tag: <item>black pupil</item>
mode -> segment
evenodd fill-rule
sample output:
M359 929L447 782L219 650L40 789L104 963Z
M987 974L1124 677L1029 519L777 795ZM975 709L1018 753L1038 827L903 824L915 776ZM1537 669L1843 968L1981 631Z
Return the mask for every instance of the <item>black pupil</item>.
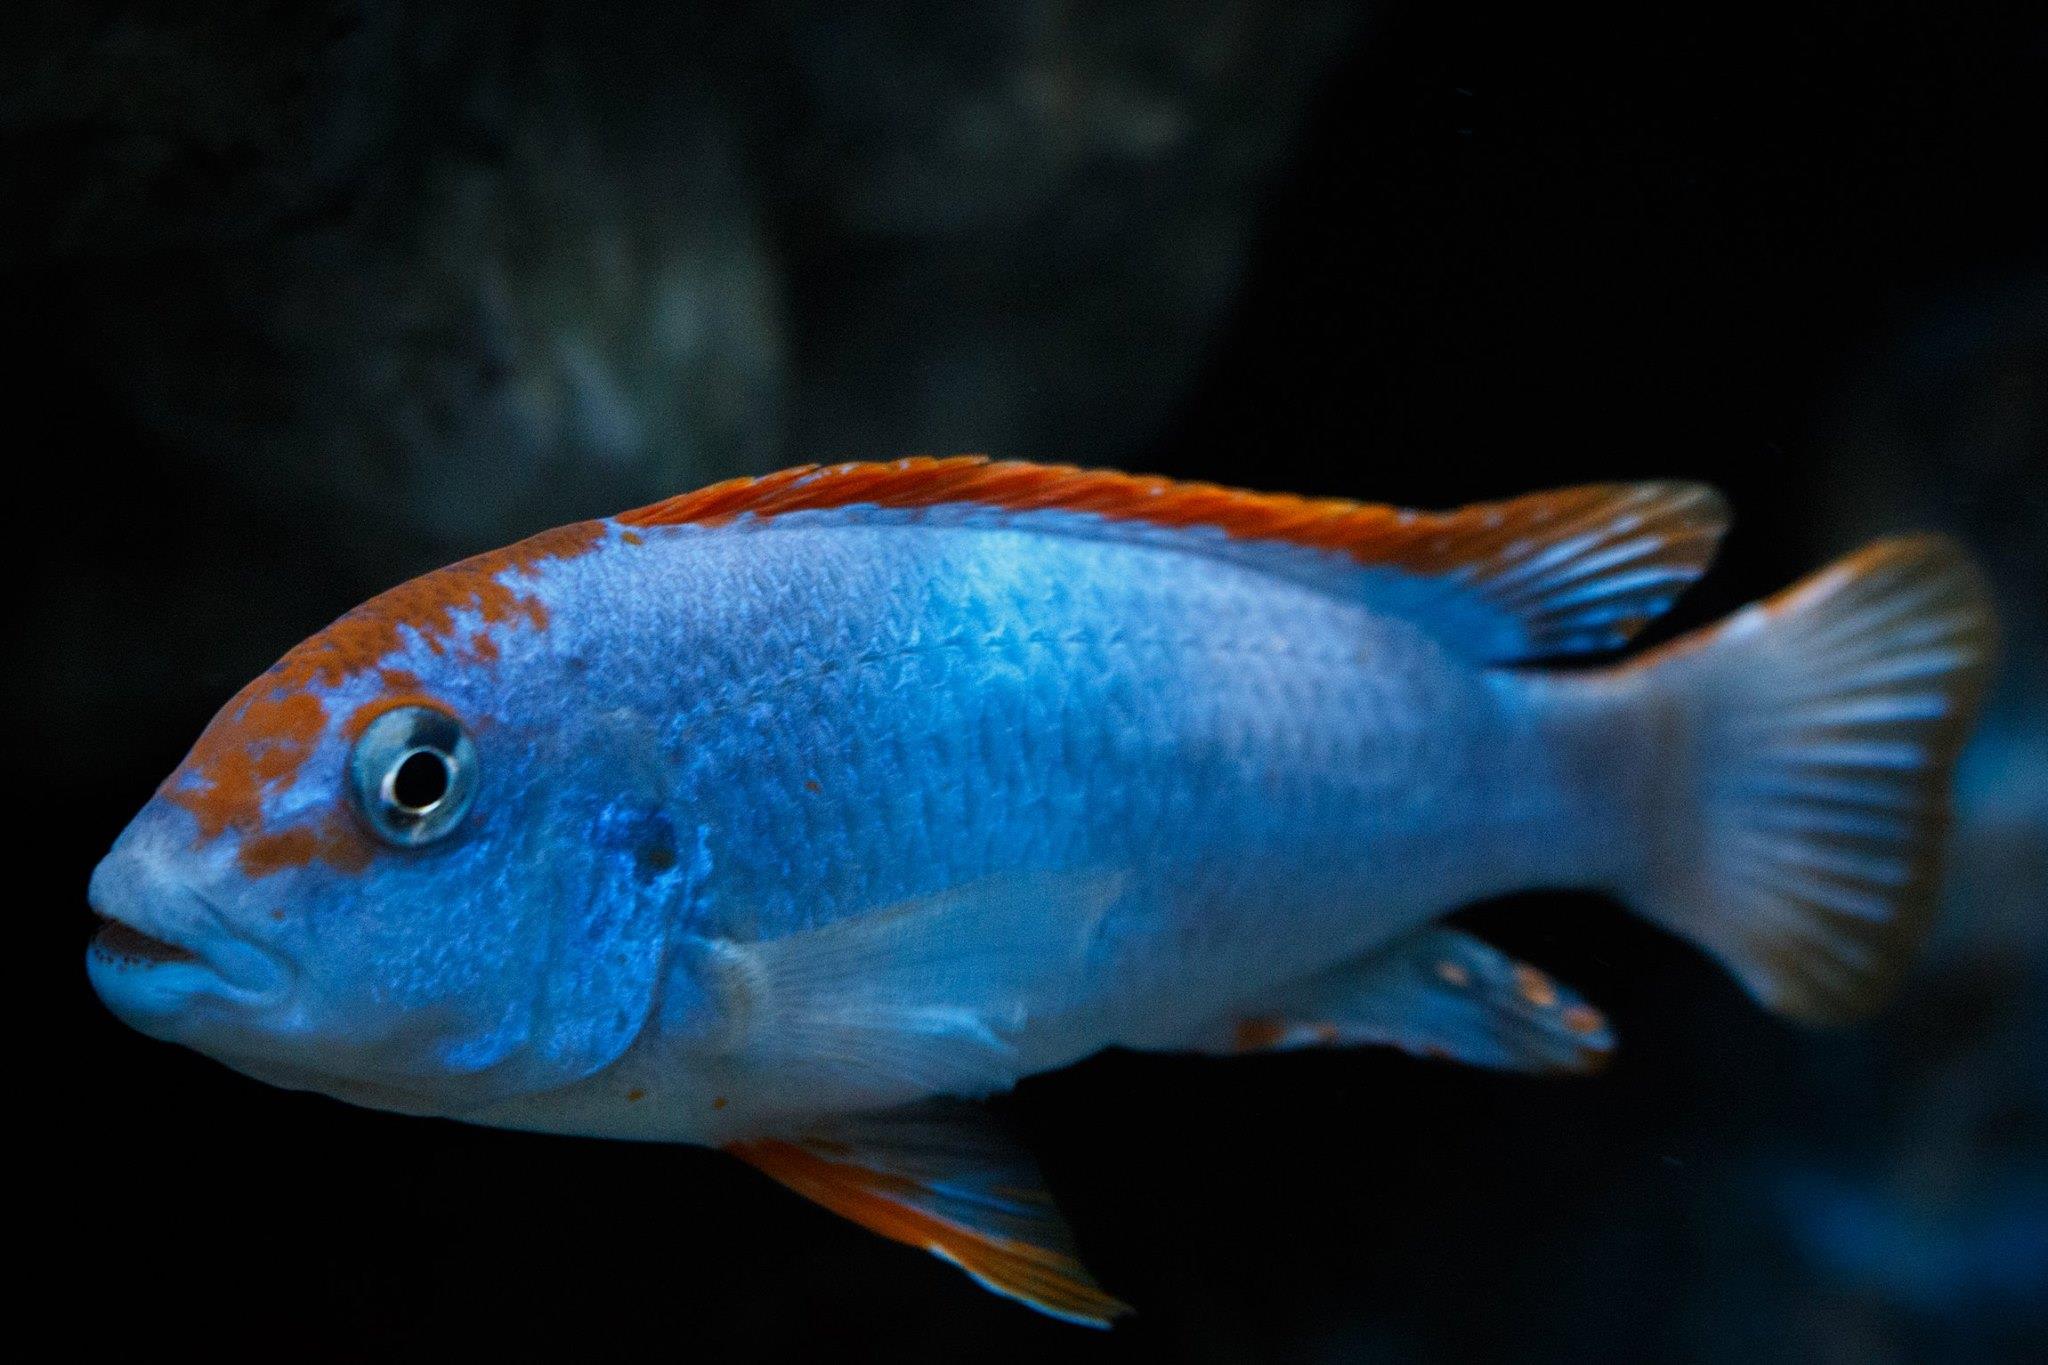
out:
M450 778L448 762L444 756L430 751L415 751L403 759L392 779L391 792L397 804L411 812L420 812L432 806L447 794Z

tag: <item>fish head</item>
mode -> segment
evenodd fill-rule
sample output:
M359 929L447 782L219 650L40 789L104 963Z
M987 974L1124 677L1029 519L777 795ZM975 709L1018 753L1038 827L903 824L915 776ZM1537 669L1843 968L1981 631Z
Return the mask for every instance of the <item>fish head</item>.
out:
M307 641L232 699L122 834L92 875L88 899L106 923L87 954L90 979L107 1006L139 1031L203 1051L262 1080L384 1108L449 1114L570 1084L618 1058L650 1013L668 909L686 893L691 867L648 757L656 747L630 708L608 706L574 653L549 646L539 608L493 616L476 584L441 583L430 600L459 603L437 616L414 605L391 622L360 618L402 611L379 598ZM496 571L536 594L516 568Z

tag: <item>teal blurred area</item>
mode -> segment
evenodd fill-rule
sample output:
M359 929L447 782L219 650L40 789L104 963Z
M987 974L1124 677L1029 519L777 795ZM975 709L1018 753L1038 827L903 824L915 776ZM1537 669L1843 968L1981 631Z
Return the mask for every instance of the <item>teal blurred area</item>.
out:
M202 1337L219 1358L1388 1361L2030 1361L2048 1358L2048 215L2038 202L2048 136L2048 18L2021 6L1792 4L1602 12L1473 3L818 4L145 4L31 0L0 22L0 251L16 520L29 526L28 587L10 614L28 1000L13 1052L30 1170L64 1192L27 1241L109 1298L85 1325L100 1357L141 1358ZM1994 580L2006 629L2000 683L1961 774L1948 901L1927 955L1892 1008L1860 1029L1813 1035L1763 1015L1712 965L1602 900L1532 893L1459 918L1572 984L1611 1016L1622 1053L1599 1079L1537 1082L1368 1053L1220 1062L1113 1055L1028 1083L1002 1107L1031 1136L1097 1274L1141 1312L1107 1337L1077 1333L970 1290L948 1269L800 1206L718 1155L483 1132L268 1090L120 1029L93 1001L80 968L91 865L224 699L297 639L396 579L550 525L788 463L973 450L1431 507L1600 477L1694 477L1723 487L1738 517L1722 563L1658 635L1707 622L1878 533L1924 526L1964 539Z

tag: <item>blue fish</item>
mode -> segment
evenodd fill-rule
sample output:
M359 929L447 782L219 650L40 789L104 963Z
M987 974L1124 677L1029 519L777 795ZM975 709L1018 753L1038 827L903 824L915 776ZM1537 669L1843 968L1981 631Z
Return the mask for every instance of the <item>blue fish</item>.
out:
M1719 625L1617 664L1543 667L1623 645L1708 567L1726 518L1711 489L1667 482L1576 487L1438 514L963 456L793 469L556 530L394 588L297 646L229 702L95 870L92 984L123 1020L264 1080L378 1107L506 1127L722 1146L835 1213L951 1260L986 1286L1067 1320L1103 1325L1125 1307L1087 1275L1028 1155L974 1101L1107 1047L1232 1053L1369 1044L1525 1072L1586 1070L1613 1047L1606 1020L1574 992L1439 920L1473 899L1533 886L1601 888L1715 955L1765 1007L1808 1022L1843 1021L1875 1005L1898 978L1932 914L1950 778L1992 655L1993 620L1980 578L1953 545L1923 536L1881 541Z

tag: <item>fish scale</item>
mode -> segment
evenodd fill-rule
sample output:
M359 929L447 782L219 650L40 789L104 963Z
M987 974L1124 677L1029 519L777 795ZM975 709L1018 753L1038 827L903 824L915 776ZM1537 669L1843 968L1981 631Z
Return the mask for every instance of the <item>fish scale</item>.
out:
M1182 942L1198 960L1229 955L1240 991L1350 955L1405 928L1411 868L1374 848L1375 790L1401 790L1440 837L1449 800L1414 796L1476 765L1448 750L1489 748L1491 695L1416 630L1300 588L1279 591L1231 563L1183 565L1158 549L1076 541L1037 547L1024 576L1000 572L1019 559L1019 532L957 529L897 548L855 528L732 537L731 555L797 556L826 566L807 593L793 587L758 608L782 620L800 609L843 621L884 600L899 611L851 663L827 663L803 633L766 632L730 677L773 680L774 721L745 737L748 761L721 767L709 753L696 760L719 776L682 805L731 837L712 841L713 874L688 929L717 934L740 924L802 930L954 884L1037 867L1118 865L1183 890L1191 918L1206 904L1257 904L1264 923L1246 926L1225 915L1173 925L1176 905L1135 908L1111 930L1140 944ZM705 564L699 532L685 527L635 553L677 555L677 574L749 576L750 566ZM1312 914L1332 933L1304 936L1317 947L1276 954L1268 930L1275 913ZM1221 1009L1230 998L1193 1002L1179 986L1200 972L1154 956L1150 974L1173 983L1182 1008ZM963 697L962 710L936 715L899 705L903 696ZM1352 850L1321 876L1301 873L1315 849ZM803 787L822 754L832 758L818 794ZM1156 1029L1159 1011L1142 997L1126 1006ZM742 704L709 694L698 705L710 713Z

